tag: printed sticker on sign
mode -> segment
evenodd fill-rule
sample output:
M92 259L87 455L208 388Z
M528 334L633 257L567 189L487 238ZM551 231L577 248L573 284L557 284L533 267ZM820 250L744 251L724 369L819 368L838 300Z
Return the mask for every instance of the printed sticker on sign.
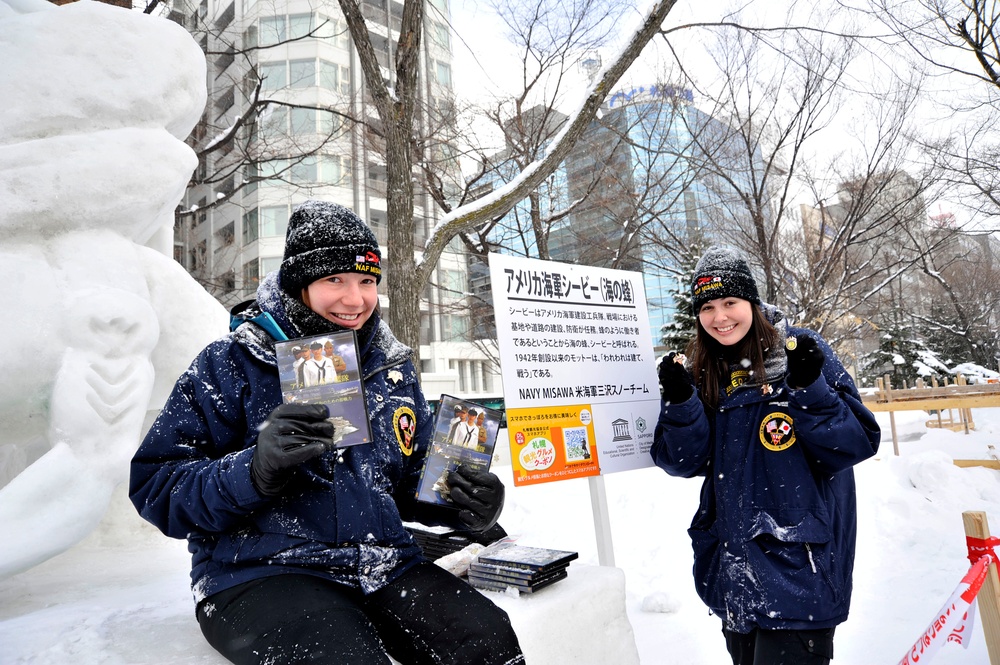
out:
M554 463L556 450L552 442L540 436L529 441L525 448L520 452L519 459L521 466L527 471L531 471L548 469Z

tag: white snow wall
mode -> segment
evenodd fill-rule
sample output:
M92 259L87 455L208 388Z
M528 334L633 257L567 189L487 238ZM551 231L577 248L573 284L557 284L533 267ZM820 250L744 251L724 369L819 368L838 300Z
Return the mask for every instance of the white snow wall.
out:
M171 258L173 214L198 159L184 141L200 117L206 102L206 65L202 52L184 28L163 19L86 0L60 7L41 0L0 0L0 159L0 377L0 577L24 570L74 545L94 529L107 510L112 491L128 478L128 463L152 414L161 406L175 380L199 350L226 330L226 311Z

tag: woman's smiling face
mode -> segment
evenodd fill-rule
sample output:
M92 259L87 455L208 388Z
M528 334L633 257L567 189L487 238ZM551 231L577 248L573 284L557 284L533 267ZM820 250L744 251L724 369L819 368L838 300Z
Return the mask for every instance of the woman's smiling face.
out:
M371 275L355 273L341 273L316 280L303 290L302 301L315 312L333 323L345 328L358 329L370 318L378 302L377 282Z
M702 305L698 314L699 322L708 334L720 344L726 346L734 345L743 339L751 327L753 305L750 301L735 297L728 297L711 300Z

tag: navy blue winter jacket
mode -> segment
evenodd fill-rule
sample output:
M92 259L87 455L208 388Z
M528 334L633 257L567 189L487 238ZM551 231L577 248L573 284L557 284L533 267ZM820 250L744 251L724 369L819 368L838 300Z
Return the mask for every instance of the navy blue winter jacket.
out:
M420 551L401 521L427 517L415 500L415 487L432 432L429 407L418 384L410 349L399 342L380 320L361 351L362 377L374 442L342 449L342 462L333 450L300 466L280 498L263 498L251 484L250 466L260 425L282 400L272 338L254 323L243 323L233 333L208 345L181 377L135 455L131 464L130 496L139 513L168 536L187 539L192 556L192 585L196 602L222 590L256 578L289 572L313 574L371 592L391 582L421 558ZM402 439L397 424L401 414L410 414L418 423L411 445ZM280 298L262 298L258 290L258 304L281 322ZM275 274L271 274L260 289L276 288ZM438 515L423 522L448 522Z
M756 626L765 629L817 629L835 626L847 619L851 596L856 534L856 504L853 466L876 454L881 432L871 412L862 404L855 385L827 343L817 333L788 326L779 311L764 304L761 309L783 336L808 334L816 339L826 358L820 377L810 386L791 391L785 381L787 363L783 348L773 349L766 361L766 382L746 383L727 396L723 390L717 412L707 412L696 393L683 404L663 404L651 450L655 463L670 474L683 477L704 476L700 505L689 530L694 552L694 578L699 596L723 620L727 629L744 634Z

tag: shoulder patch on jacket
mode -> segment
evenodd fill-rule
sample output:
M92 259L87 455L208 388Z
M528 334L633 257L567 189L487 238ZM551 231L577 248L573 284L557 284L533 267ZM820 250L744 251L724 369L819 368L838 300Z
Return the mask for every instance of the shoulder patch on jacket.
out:
M782 451L793 445L796 439L791 417L784 413L774 412L765 417L760 425L759 432L760 439L765 448L774 451Z
M415 415L412 409L404 406L399 408L393 413L392 420L393 426L400 448L404 455L409 456L413 453L413 439L416 428L416 422Z

